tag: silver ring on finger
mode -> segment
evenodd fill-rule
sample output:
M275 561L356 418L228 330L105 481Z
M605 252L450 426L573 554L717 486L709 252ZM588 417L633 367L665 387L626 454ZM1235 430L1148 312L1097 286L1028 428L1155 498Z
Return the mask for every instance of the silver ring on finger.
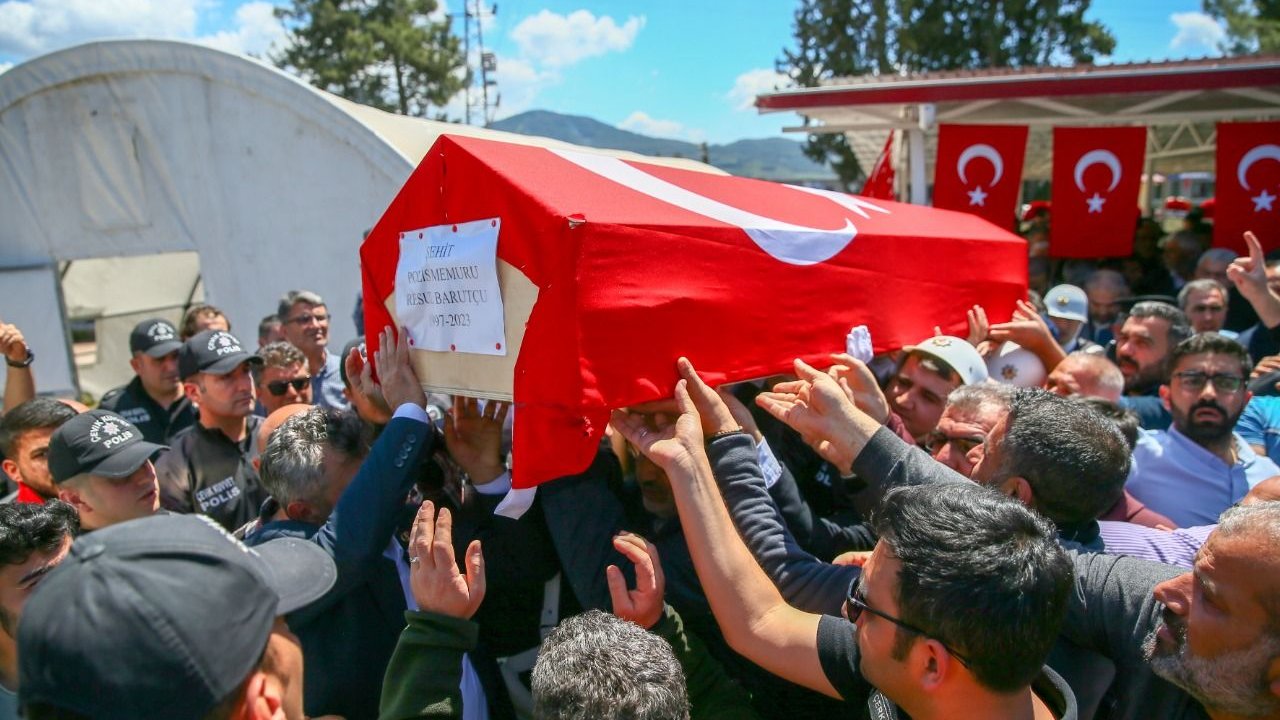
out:
M420 562L420 558L416 556L412 556L408 559L411 564Z

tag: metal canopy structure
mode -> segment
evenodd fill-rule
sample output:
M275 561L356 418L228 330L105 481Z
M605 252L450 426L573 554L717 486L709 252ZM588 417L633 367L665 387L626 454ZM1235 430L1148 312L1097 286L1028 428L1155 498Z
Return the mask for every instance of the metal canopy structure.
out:
M923 204L936 150L936 127L940 123L1029 125L1031 131L1023 179L1047 180L1051 171L1051 131L1054 126L1141 125L1148 127L1147 174L1212 171L1216 121L1280 119L1280 54L1241 57L1100 66L997 69L835 79L819 87L782 90L757 96L756 107L763 113L794 111L805 117L805 124L783 128L785 132L846 133L863 167L870 167L891 129L903 130L909 163L910 201Z

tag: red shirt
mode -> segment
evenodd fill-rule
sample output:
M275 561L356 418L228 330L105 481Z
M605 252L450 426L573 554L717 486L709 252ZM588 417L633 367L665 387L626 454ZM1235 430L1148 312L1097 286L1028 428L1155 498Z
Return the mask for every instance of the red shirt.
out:
M18 490L15 502L22 503L27 503L42 504L46 502L46 498L28 486L23 483L18 483Z

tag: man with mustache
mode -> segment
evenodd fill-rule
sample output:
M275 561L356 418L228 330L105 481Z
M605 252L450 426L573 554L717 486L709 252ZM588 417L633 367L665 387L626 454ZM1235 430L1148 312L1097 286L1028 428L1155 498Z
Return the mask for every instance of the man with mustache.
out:
M1174 418L1169 431L1144 431L1135 448L1126 490L1155 511L1173 519L1180 527L1215 523L1220 513L1245 496L1251 487L1280 472L1274 462L1257 454L1234 432L1235 424L1251 396L1245 385L1251 365L1243 345L1215 333L1201 333L1179 343L1171 352L1169 381L1159 388L1160 400Z
M1116 338L1115 360L1124 378L1124 395L1120 404L1131 409L1139 415L1141 426L1147 429L1166 429L1170 423L1169 413L1157 396L1158 389L1167 376L1170 350L1179 343L1192 335L1193 331L1184 314L1172 305L1156 301L1137 302L1125 318Z
M128 384L112 390L103 396L99 407L114 412L138 427L147 441L165 445L175 434L196 423L196 410L184 393L178 370L178 351L182 345L176 328L165 319L154 318L137 323L130 336L131 366L136 375Z

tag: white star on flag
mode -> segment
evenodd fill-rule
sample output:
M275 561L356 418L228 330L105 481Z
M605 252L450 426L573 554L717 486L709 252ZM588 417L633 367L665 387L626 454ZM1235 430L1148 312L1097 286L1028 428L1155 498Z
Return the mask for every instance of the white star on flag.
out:
M1103 210L1103 205L1106 199L1095 192L1092 197L1086 199L1089 213L1101 213Z
M1254 212L1269 211L1273 211L1273 203L1277 196L1269 194L1265 188L1260 195L1251 198L1255 204Z
M967 193L969 196L971 206L985 206L985 198L989 195L979 186Z

